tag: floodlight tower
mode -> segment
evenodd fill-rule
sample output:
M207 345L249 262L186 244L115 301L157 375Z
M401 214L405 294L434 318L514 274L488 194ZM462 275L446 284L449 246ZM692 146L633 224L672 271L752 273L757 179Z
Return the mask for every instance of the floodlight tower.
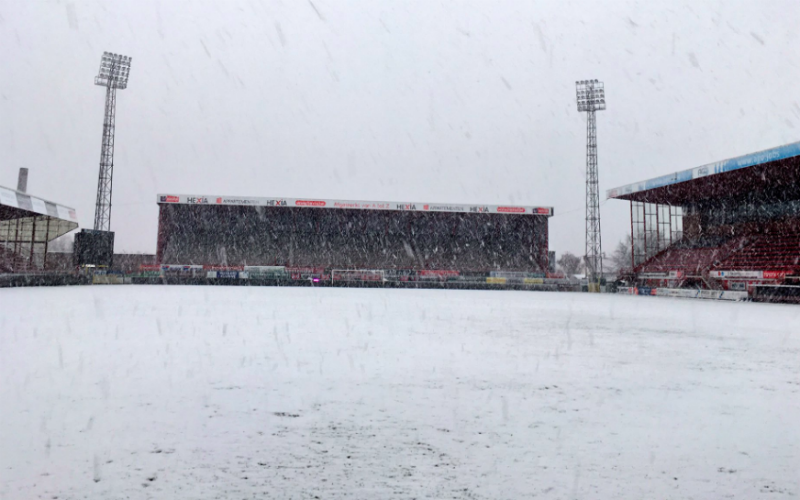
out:
M578 112L587 112L586 176L586 224L585 247L585 261L587 269L587 278L589 283L598 283L602 273L602 255L600 221L598 177L596 126L595 112L606 109L603 81L602 83L595 79L576 81L576 92Z
M94 230L109 231L110 227L112 186L114 146L116 94L116 89L125 89L127 86L132 57L107 52L103 52L99 73L95 80L95 84L106 88L105 114L104 119L96 208L94 223Z

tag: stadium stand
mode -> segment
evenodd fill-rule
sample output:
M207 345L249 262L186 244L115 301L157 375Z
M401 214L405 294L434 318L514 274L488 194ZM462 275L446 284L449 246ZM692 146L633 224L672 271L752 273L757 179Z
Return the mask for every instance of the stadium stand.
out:
M52 240L69 232L78 227L77 216L74 209L8 188L0 187L0 273L14 274L38 272L47 269L48 245Z
M631 207L632 252L629 278L644 286L697 286L705 288L749 289L758 284L783 283L786 279L800 274L800 142L798 142L610 190L606 197L630 201Z
M425 203L405 203L257 198L231 198L212 196L159 195L160 215L157 259L159 264L318 267L344 269L455 269L463 271L481 271L498 270L544 273L548 270L548 219L554 211L548 207L441 205Z

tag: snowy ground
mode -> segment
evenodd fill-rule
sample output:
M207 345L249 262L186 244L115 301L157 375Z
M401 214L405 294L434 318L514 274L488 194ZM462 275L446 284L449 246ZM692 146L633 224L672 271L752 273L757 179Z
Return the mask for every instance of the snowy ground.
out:
M558 498L775 498L800 496L800 307L621 296L493 291L127 286L0 289L0 499L222 498L459 498L463 499Z

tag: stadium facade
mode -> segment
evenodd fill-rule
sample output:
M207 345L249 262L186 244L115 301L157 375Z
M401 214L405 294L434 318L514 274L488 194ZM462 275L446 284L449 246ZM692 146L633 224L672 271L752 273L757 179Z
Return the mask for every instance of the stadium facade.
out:
M241 271L256 273L285 272L294 276L314 276L322 279L411 280L421 277L456 280L471 275L503 280L544 278L548 270L548 220L554 212L552 207L448 204L417 202L378 202L338 200L159 194L157 200L159 207L157 262L161 269L201 269L227 273Z
M756 285L794 283L793 278L800 275L800 141L759 152L713 163L609 190L606 197L629 201L631 213L631 277L641 285L679 287L683 286L750 291Z

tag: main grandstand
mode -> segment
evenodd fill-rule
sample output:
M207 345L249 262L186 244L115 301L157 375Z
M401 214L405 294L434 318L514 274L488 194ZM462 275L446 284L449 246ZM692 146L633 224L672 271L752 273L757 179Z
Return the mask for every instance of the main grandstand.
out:
M223 271L270 271L284 269L289 273L332 279L385 280L389 277L405 280L427 277L450 279L473 275L502 281L544 278L548 269L548 218L554 214L551 207L469 205L402 202L373 202L336 200L175 195L159 194L157 200L160 208L157 253L157 262L163 269L218 269Z
M781 284L800 274L800 141L767 150L722 161L609 190L606 197L630 201L631 211L631 278L643 286L697 287L714 289L749 290L756 284Z
M47 266L48 246L52 240L78 227L77 216L74 209L11 189L0 186L0 274L15 274L36 272L45 270Z

